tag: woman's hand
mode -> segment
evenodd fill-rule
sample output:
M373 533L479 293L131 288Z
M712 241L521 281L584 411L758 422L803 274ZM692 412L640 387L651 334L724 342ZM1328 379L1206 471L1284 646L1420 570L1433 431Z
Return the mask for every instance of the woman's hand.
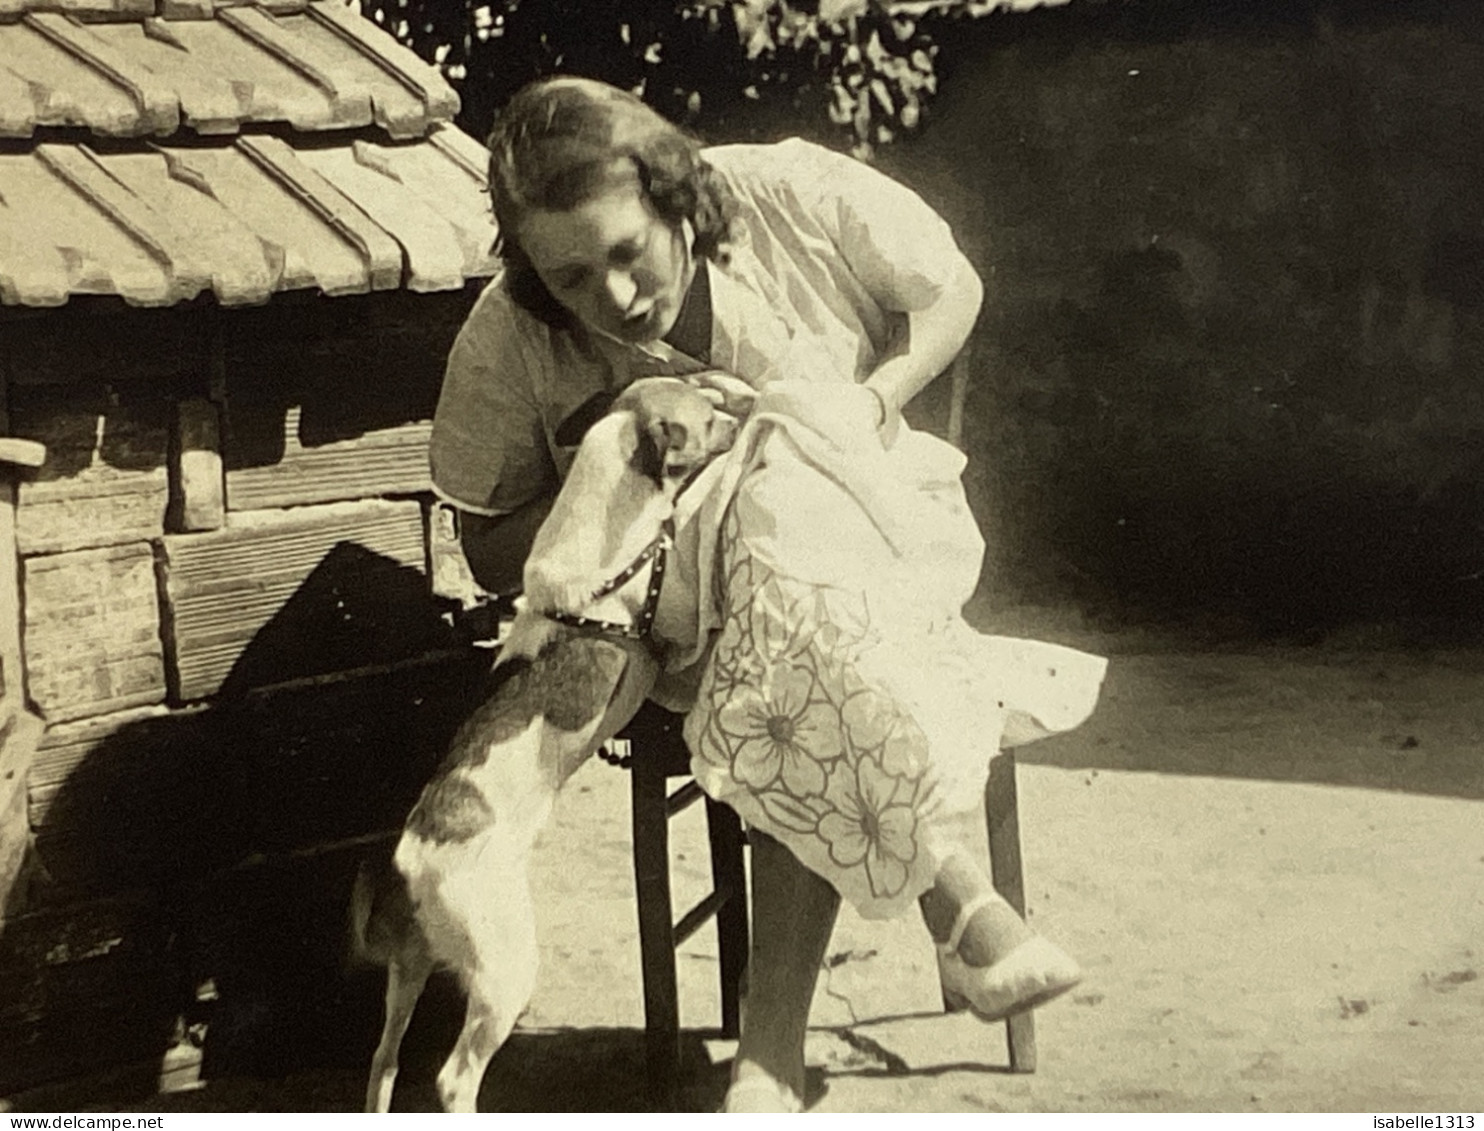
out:
M750 415L758 394L757 390L740 378L720 370L710 370L688 377L718 409L739 420L743 420Z
M902 417L900 407L889 401L879 388L867 382L862 386L868 393L873 394L879 408L879 419L877 425L877 431L885 448L889 449L895 444L902 422Z

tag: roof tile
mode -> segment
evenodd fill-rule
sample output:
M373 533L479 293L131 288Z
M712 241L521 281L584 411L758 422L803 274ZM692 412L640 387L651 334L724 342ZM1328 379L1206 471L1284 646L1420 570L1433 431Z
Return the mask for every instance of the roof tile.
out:
M140 62L137 52L128 50L115 33L121 31L143 37L142 24L124 24L100 28L102 34L61 14L36 12L24 17L21 23L58 48L73 66L80 66L101 77L121 94L128 109L123 116L85 123L106 134L126 133L131 135L174 132L180 125L178 103L172 82ZM32 81L46 83L44 74Z
M133 19L155 14L155 0L0 0L0 21L13 20L29 12L59 12L86 18Z
M398 243L348 197L341 193L315 169L301 160L298 153L280 138L242 137L236 147L279 183L280 188L316 213L324 226L358 253L364 265L367 285L356 289L384 290L396 287L401 281L402 255Z
M209 280L209 271L204 268L196 247L177 230L171 213L160 207L162 200L151 201L130 190L115 174L116 160L106 170L98 157L85 147L47 144L38 147L35 154L42 164L76 193L102 212L108 221L134 243L148 261L159 268L162 284L158 292L148 288L140 294L153 304L173 303L200 293Z
M355 45L365 63L375 66L426 105L429 113L439 120L452 120L460 109L458 97L436 69L427 65L412 51L398 44L371 22L339 3L316 3L306 6L306 17L332 29L343 41Z

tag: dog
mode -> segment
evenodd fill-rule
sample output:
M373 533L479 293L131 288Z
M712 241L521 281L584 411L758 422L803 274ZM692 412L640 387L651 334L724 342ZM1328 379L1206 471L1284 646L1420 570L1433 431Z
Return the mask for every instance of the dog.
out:
M428 978L436 967L455 970L469 999L463 1028L436 1081L444 1110L473 1113L484 1071L531 1000L539 952L528 872L529 857L561 786L639 707L658 675L658 657L649 633L675 500L692 475L733 443L738 424L695 384L678 378L646 378L631 385L587 431L552 509L537 533L526 566L516 616L492 672L493 690L456 733L448 753L411 811L390 863L379 872L363 867L350 900L353 947L360 957L388 967L384 1027L370 1068L365 1110L387 1112L397 1076L399 1045Z

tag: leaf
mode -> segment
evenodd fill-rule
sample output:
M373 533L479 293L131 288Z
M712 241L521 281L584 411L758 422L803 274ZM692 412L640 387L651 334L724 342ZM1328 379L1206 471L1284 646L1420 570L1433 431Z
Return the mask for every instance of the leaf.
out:
M766 814L781 827L800 833L813 833L817 825L817 817L801 800L778 790L771 790L757 795L760 803Z
M829 23L840 24L865 13L868 6L868 0L820 0L819 9L819 20Z
M847 126L852 122L854 117L854 98L835 80L836 84L832 89L832 97L828 112L831 119L836 125Z

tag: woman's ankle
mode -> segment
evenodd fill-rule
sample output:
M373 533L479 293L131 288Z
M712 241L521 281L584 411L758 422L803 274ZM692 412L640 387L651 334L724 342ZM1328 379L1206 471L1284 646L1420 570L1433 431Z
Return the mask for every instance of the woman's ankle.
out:
M937 945L946 946L952 943L955 930L961 931L955 947L958 955L969 966L988 966L999 960L1033 936L1033 932L1007 902L994 891L987 877L958 858L952 858L941 868L936 885L920 898L919 903L925 924ZM974 908L965 923L959 923L966 908Z
M919 898L919 907L923 922L934 942L940 946L947 943L958 915L958 902L947 894L940 883L922 894Z

